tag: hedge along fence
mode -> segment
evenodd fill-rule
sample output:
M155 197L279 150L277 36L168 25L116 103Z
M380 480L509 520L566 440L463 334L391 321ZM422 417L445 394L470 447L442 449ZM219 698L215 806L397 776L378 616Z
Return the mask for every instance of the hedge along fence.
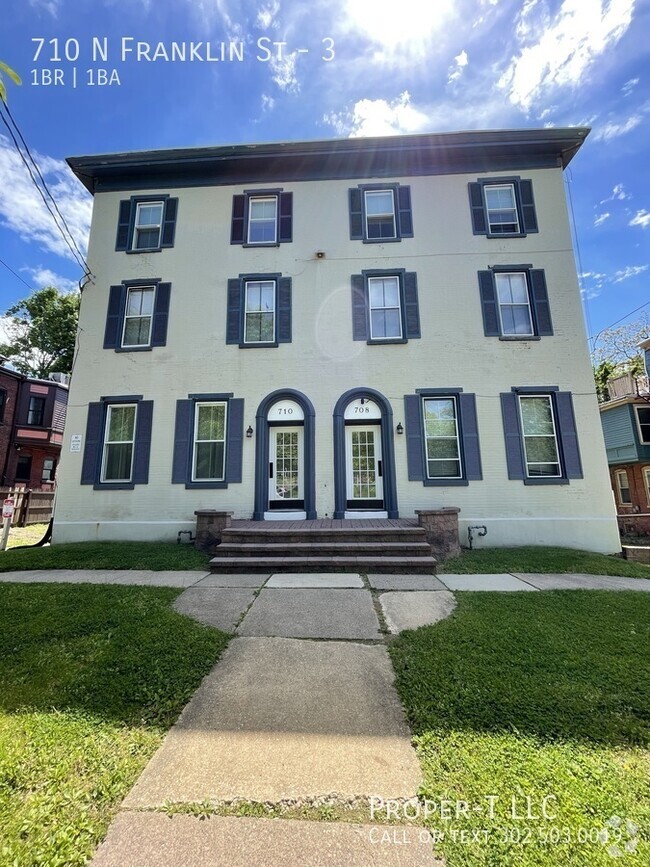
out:
M0 489L0 496L3 500L9 498L14 499L14 515L12 521L12 527L24 527L30 524L43 523L48 523L52 517L54 500L55 495L53 491L30 490L24 489L13 489L4 487Z

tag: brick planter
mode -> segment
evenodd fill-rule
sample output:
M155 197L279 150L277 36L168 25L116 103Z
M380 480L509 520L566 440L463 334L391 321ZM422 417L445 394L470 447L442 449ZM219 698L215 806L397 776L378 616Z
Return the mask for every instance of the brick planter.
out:
M425 529L427 539L432 549L434 557L441 561L460 555L458 516L461 508L455 507L449 507L435 510L414 510L418 516L419 525Z
M197 519L197 525L195 543L195 548L210 553L214 553L214 549L220 544L223 530L231 525L231 517L233 513L228 511L204 510L199 510L194 512Z

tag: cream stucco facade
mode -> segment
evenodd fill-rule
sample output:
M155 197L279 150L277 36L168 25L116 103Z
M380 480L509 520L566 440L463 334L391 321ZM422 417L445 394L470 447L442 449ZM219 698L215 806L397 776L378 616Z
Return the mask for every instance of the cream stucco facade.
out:
M224 509L246 518L266 511L266 453L259 452L261 442L269 444L269 394L288 400L300 394L314 410L309 424L313 453L301 472L309 475L313 509L319 518L340 513L342 476L349 461L335 432L334 412L343 395L351 393L350 400L381 394L383 411L375 426L384 448L383 478L393 473L389 503L373 504L408 518L419 508L460 507L461 543L469 525L486 525L488 532L481 545L555 544L606 552L619 550L618 531L586 341L565 199L560 151L551 159L531 142L525 154L504 140L503 153L513 152L513 166L481 156L485 146L467 134L472 155L465 170L452 162L440 171L393 174L390 154L378 170L368 157L367 169L352 176L339 167L320 178L300 177L299 156L282 151L276 178L254 165L249 179L228 170L200 180L183 178L187 158L180 158L174 176L143 168L142 182L115 157L109 181L95 162L95 199L88 259L94 277L83 292L79 328L79 351L72 379L54 526L54 542L98 539L175 540L179 530L194 529L196 509ZM511 477L500 394L512 394L513 388L534 388L533 394L571 393L581 471L569 479L559 429L555 430L561 476L547 484ZM216 488L172 483L178 403L199 395L230 395L243 402L242 429L252 428L252 436L240 439L240 478ZM435 479L433 485L414 478L408 449L413 447L413 416L407 424L405 396L427 390L475 396L480 478ZM89 406L117 396L153 402L145 482L122 487L102 483L99 469L94 484L80 484L88 447ZM543 269L553 334L520 339L486 335L477 274L498 267ZM420 336L383 344L353 338L351 274L396 270L416 273ZM243 274L291 277L291 340L262 348L227 342L228 281ZM165 342L141 352L104 348L110 286L155 279L171 284ZM531 180L538 231L510 237L474 233L467 186L485 178L495 183L515 176ZM350 238L349 189L383 181L410 188L413 237L368 243ZM260 246L231 243L232 198L252 189L259 195L280 189L293 193L291 242ZM173 245L154 252L115 251L120 201L159 193L178 199ZM458 150L454 137L407 137L414 147ZM386 145L386 139L369 141L367 153ZM364 165L364 152L357 145L354 168ZM102 442L93 446L101 463Z

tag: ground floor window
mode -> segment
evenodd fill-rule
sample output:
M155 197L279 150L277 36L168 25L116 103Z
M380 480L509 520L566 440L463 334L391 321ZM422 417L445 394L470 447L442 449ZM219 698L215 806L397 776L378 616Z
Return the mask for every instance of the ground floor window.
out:
M136 414L136 404L128 405L109 405L107 409L101 478L101 482L130 482L132 477L133 451L135 436Z
M627 472L626 470L618 470L616 473L616 479L618 494L618 498L621 505L631 505L632 501Z
M32 455L19 455L17 462L15 476L15 481L25 482L29 482L31 477L32 459Z
M192 481L223 481L225 472L226 408L226 401L217 403L197 403L195 407L195 421Z

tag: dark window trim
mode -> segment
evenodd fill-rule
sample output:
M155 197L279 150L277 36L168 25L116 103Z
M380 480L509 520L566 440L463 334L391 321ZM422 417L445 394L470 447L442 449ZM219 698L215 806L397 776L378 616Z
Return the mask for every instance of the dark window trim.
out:
M404 238L414 237L412 211L412 202L410 196L410 185L394 182L376 182L364 184L358 184L356 188L360 193L362 238L353 237L352 240L360 240L365 244L399 243ZM395 229L395 237L389 238L369 238L367 230L367 220L365 191L385 191L392 191L393 199L393 209ZM411 230L409 231L401 225L399 193L400 188L408 190L409 206L408 210L410 214Z
M274 248L293 241L293 193L281 187L269 189L245 189L241 193L233 195L233 212L231 216L231 244L245 248ZM261 197L276 197L276 237L274 241L266 242L248 242L249 230L250 199ZM243 235L241 240L234 238L235 204L239 195L243 198L243 214L241 218L243 222ZM288 235L283 237L282 224L283 213L282 215L283 198L289 205L290 215L284 215L285 220L288 216Z
M148 279L140 278L126 280L109 288L109 302L103 348L112 349L117 353L148 352L157 347L166 345L172 284L158 277ZM153 306L149 339L149 343L145 345L123 346L126 305L129 289L150 288L154 290ZM112 292L116 292L115 299Z
M466 466L463 437L462 410L458 398L463 389L416 389L416 393L420 396L419 406L420 414L420 426L422 437L424 475L423 482L423 487L465 487L470 485L466 473ZM459 455L461 467L461 475L457 477L447 477L429 478L428 473L428 458L426 450L426 433L424 423L424 400L428 398L441 398L448 397L454 399L456 410L457 437L459 446Z
M92 484L94 490L100 491L115 490L134 490L135 486L148 483L149 454L151 442L151 421L153 410L153 401L143 399L143 395L111 395L100 397L97 404L90 403L88 420L90 424L91 408L96 407L101 409L97 439L94 445L89 442L88 427L86 433L86 441L82 471L82 484ZM130 482L109 482L101 481L103 451L105 443L106 423L108 406L136 404L136 413L133 446L134 451L131 478ZM86 469L86 461L92 460L92 479L83 480ZM143 406L148 407L145 414ZM144 457L141 461L141 451ZM90 448L90 454L86 454Z
M504 342L538 341L543 337L554 336L545 272L545 269L535 268L529 263L523 264L506 264L488 265L486 270L478 271L479 295L485 337L495 337ZM495 274L513 274L522 272L525 276L528 298L528 304L533 331L533 335L503 334L502 329L502 321Z
M292 307L292 278L279 272L271 273L240 273L237 278L232 278L233 284L239 283L238 334L236 338L230 339L229 325L230 321L229 317L234 316L230 308L230 298L228 298L226 342L231 345L237 345L241 349L259 349L278 348L281 344L292 342L292 329L291 324L281 332L281 314L286 311L281 305L281 292L288 293L289 303L287 309L291 311ZM261 282L263 281L271 281L275 283L274 332L274 340L265 342L245 342L246 282ZM289 281L284 287L280 286L283 280Z
M636 425L636 432L638 436L640 446L646 446L650 445L650 439L646 440L643 437L641 427L642 423L640 419L639 412L640 409L650 409L650 404L645 406L638 404L633 404L632 408L634 416L634 420ZM644 427L648 422L643 422Z
M526 222L522 200L521 187L522 183L530 184L531 206L535 215L535 222L537 222L536 213L536 207L532 190L532 182L519 176L508 176L504 177L478 178L474 183L480 185L483 214L485 225L485 231L477 231L473 223L473 233L486 236L491 239L516 238L522 238L532 233L538 233L539 229L530 227L526 228ZM489 229L488 211L485 188L491 186L501 186L509 184L513 186L518 220L520 231L516 233L492 233Z
M187 448L182 453L183 472L181 480L181 467L176 467L176 437L177 430L174 436L174 463L172 484L183 484L185 489L204 490L220 490L227 489L229 485L241 481L241 478L230 478L230 452L231 448L239 447L239 438L236 447L233 442L236 437L234 426L239 420L236 413L233 419L233 407L239 402L243 403L242 398L235 398L234 392L221 393L192 393L187 395L187 402L191 403L188 422ZM194 436L197 404L220 402L226 403L226 425L224 445L224 479L212 481L208 480L193 481ZM176 409L178 422L179 405L186 402L177 400Z
M407 272L407 268L393 268L391 269L363 269L361 272L366 311L366 338L352 338L355 339L365 339L366 345L381 345L406 344L411 340L420 338L422 334L409 334L407 325L406 308L405 279ZM400 306L401 337L375 338L371 337L371 313L369 291L369 279L374 277L384 278L394 277L398 278L398 283ZM415 291L418 308L418 332L419 330L419 302L416 283Z
M118 220L118 225L115 251L131 254L151 253L160 252L164 249L173 247L175 240L175 229L178 213L178 198L171 196L168 192L148 195L134 195L120 203L120 216ZM163 206L158 246L134 249L133 242L135 231L135 223L138 204L161 202ZM122 221L123 214L122 209L125 204L129 204L128 224ZM164 237L166 224L171 224L170 237L166 243ZM121 235L126 231L126 237L122 239ZM169 214L170 208L173 213Z

